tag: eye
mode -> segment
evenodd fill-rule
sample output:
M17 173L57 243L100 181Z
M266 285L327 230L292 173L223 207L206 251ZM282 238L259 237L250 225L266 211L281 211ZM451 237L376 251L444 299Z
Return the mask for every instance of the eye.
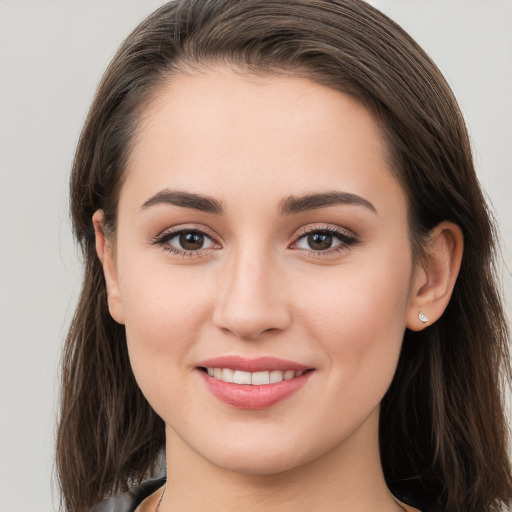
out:
M194 251L207 248L213 247L213 241L205 234L198 231L185 231L176 234L166 241L168 244L179 249L190 251Z
M218 246L210 236L200 230L194 229L179 229L165 232L157 237L152 243L170 252L181 255L186 256L194 255L201 251L206 249L217 248Z
M293 246L293 248L320 253L328 253L346 249L349 246L356 244L357 240L354 236L333 227L324 227L322 228L307 228L301 232Z
M319 251L327 250L340 244L342 242L338 239L332 234L328 232L314 232L303 236L302 238L298 240L297 244L297 248Z

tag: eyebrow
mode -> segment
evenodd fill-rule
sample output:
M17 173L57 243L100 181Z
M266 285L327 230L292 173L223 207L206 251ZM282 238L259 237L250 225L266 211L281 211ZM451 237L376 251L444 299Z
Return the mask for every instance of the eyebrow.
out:
M221 214L225 213L221 202L213 198L199 194L180 191L173 191L166 189L157 193L141 205L141 209L146 209L152 206L160 204L168 204L186 208L194 209L208 213Z
M296 197L291 196L282 202L279 209L280 215L289 215L339 204L348 205L356 205L365 207L374 213L379 214L373 204L366 199L358 195L352 193L336 191L330 191L330 192L311 194Z
M278 211L280 215L291 215L303 212L322 208L337 204L350 205L356 205L365 207L371 211L378 214L376 209L371 202L360 196L352 193L337 191L330 191L322 193L307 194L297 197L291 196L281 202ZM195 193L165 189L157 193L142 204L141 209L146 209L152 206L162 204L168 204L181 207L199 210L200 211L221 215L225 213L224 207L221 202L211 197Z

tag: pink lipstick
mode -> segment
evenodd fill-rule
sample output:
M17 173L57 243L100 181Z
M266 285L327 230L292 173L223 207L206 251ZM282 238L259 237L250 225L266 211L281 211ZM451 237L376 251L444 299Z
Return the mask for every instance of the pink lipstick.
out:
M199 363L197 367L209 391L220 400L230 405L244 409L265 409L289 397L301 388L313 373L313 369L295 362L271 357L262 357L254 359L248 359L238 356L224 356L203 361Z

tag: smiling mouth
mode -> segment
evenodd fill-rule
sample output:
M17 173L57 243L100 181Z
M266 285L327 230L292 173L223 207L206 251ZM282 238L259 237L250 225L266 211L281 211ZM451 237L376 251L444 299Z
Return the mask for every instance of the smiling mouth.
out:
M275 370L251 372L239 370L235 370L230 368L223 368L201 367L200 369L211 377L213 377L227 383L257 386L280 383L280 382L294 379L299 377L306 373L314 370L309 369L296 371L290 370L283 371L279 370Z

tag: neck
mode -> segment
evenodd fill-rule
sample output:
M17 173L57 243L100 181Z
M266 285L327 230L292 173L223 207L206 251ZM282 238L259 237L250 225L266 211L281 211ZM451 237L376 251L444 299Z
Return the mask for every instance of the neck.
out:
M195 452L170 428L166 429L167 451L167 489L158 512L190 511L205 510L213 512L227 512L243 510L247 512L286 512L308 510L319 512L348 511L355 512L366 512L378 510L384 512L396 512L407 510L398 504L386 486L380 462L378 439L378 411L374 411L368 421L348 439L325 453L297 467L276 473L248 474L220 467Z

